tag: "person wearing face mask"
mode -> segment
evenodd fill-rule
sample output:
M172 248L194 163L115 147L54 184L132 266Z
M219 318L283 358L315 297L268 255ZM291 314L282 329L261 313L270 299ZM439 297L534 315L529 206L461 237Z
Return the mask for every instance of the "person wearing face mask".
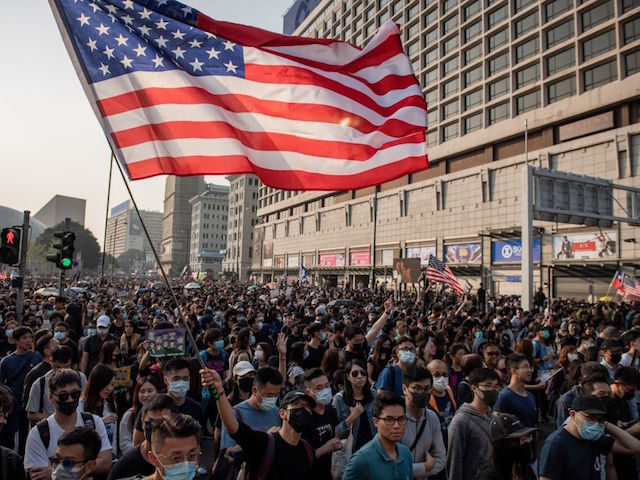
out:
M624 338L629 349L626 353L622 354L619 364L626 367L632 367L637 370L640 370L640 332L631 329L629 332L625 333Z
M257 368L262 368L268 366L268 362L271 357L273 353L273 348L270 343L265 342L261 342L256 345L256 348L254 354L254 366Z
M632 413L632 408L637 408L634 400L636 391L640 386L640 375L637 370L630 367L621 367L614 373L614 382L610 385L611 393L611 399L606 403L608 415L607 420L617 425L625 426L634 420ZM619 479L628 478L637 478L637 472L634 458L627 455L614 455L613 458L616 471Z
M151 448L147 455L155 467L155 472L144 480L194 480L202 453L200 449L201 429L200 424L190 416L178 413L164 417L153 424L151 436Z
M429 370L414 365L408 368L403 378L403 390L405 401L407 422L401 443L410 449L413 460L413 479L438 478L443 475L446 479L446 473L444 469L446 462L446 452L439 419L435 412L427 407L432 387L433 378Z
M26 479L22 458L13 450L0 445L0 472L7 472L2 478L22 480ZM0 430L5 430L6 418L13 410L13 398L8 388L0 387Z
M90 332L82 347L82 354L80 364L80 370L87 375L88 375L95 365L98 363L103 344L108 341L117 341L109 332L111 321L110 317L105 314L98 318L96 324L97 326L96 333L91 334Z
M600 480L603 467L602 456L610 453L627 455L640 453L640 441L614 424L605 420L607 413L604 403L600 398L593 395L579 395L574 399L570 409L569 417L565 425L552 433L543 443L540 453L539 472L541 480Z
M613 380L616 371L619 367L619 363L621 360L622 354L624 350L624 346L621 341L613 339L606 339L603 343L601 348L603 352L603 358L600 364L606 367L611 379Z
M189 363L185 358L177 357L167 361L164 367L163 372L164 381L167 388L167 393L174 401L176 405L176 412L189 415L201 424L204 417L202 409L199 403L187 396L191 383L191 377Z
M428 403L429 408L436 413L440 421L442 435L444 439L448 439L448 428L458 407L453 391L449 386L448 369L445 363L440 360L432 360L427 367L432 376L432 382L433 388ZM445 448L448 442L445 440Z
M52 480L80 480L91 479L95 469L96 464L96 460L100 452L101 442L100 438L95 430L85 427L77 427L67 432L66 432L59 438L56 450L56 457L53 462L54 468L52 474Z
M320 367L324 353L328 349L322 344L327 340L327 335L324 324L316 322L310 325L307 329L309 340L306 345L303 360L303 367L307 370Z
M384 391L388 391L402 395L403 375L407 368L415 363L416 359L416 349L415 342L409 337L404 336L399 339L396 348L396 362L382 370L376 382L376 388L379 395Z
M524 387L531 381L533 373L533 368L525 354L515 353L509 356L506 363L510 373L510 381L509 385L500 391L494 410L494 412L507 413L516 416L525 427L535 427L537 419L536 411L536 401L534 395Z
M499 414L493 418L490 424L490 436L493 448L493 461L484 466L478 475L478 480L537 480L536 474L531 466L535 453L535 448L533 444L533 435L537 428L525 427L515 416L507 414Z
M256 371L252 364L247 361L240 361L234 366L232 378L233 385L232 388L232 392L229 396L230 403L234 406L248 399L251 395L255 377Z
M448 435L447 468L449 480L474 480L481 466L491 459L493 452L489 434L489 428L491 417L491 410L497 400L500 385L498 377L493 369L479 368L469 374L469 380L474 396L472 402L463 404L457 412L449 426Z
M93 429L99 435L101 445L95 462L95 466L92 470L94 476L107 474L111 466L112 458L112 448L107 436L105 425L99 416L77 411L81 393L80 384L80 377L78 373L69 369L61 369L53 374L49 380L49 397L54 405L54 413L41 421L29 431L26 444L24 466L29 473L31 480L49 480L54 469L50 460L56 458L56 450L60 437L65 433L82 426Z
M335 428L338 423L337 413L331 404L332 396L331 388L327 377L321 369L315 368L306 373L304 379L305 390L308 395L316 400L316 405L312 411L312 419L310 425L302 433L302 438L308 441L315 450L316 461L314 465L312 478L319 480L331 480L331 453L342 448L342 443L336 435Z
M145 476L152 475L156 469L149 458L149 452L151 449L151 437L154 422L161 420L166 416L170 416L175 411L175 403L167 394L157 394L144 405L141 410L141 418L144 430L144 439L141 444L127 449L114 465L109 475L108 480L115 480L128 479L140 475Z
M244 419L237 419L230 404L224 395L220 396L217 402L222 422L229 433L242 448L246 457L246 469L249 480L261 478L268 480L295 480L311 478L315 462L315 453L313 448L302 436L302 432L309 428L312 422L312 409L316 407L316 400L299 389L286 394L281 401L278 413L283 425L274 433L266 433L248 426L252 423ZM202 369L201 374L203 386L213 385L220 391L223 385L219 375L214 370Z
M539 368L543 370L548 370L552 367L549 363L553 357L553 352L550 345L550 333L549 329L538 324L534 328L535 337L532 341L533 345L533 357L539 361Z
M71 350L73 354L72 361L72 365L74 369L78 366L80 360L78 344L70 338L69 334L70 330L69 325L65 322L60 322L54 325L54 337L59 341L61 346L68 346Z
M229 363L227 355L224 349L224 340L222 331L217 328L211 328L204 334L204 343L207 347L206 350L201 351L200 355L206 367L217 371L222 378L226 378L229 367Z

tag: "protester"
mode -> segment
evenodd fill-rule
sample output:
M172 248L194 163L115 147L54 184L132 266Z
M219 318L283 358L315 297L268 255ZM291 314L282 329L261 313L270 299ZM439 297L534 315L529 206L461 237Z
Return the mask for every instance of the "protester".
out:
M58 440L55 455L55 459L52 463L53 468L52 477L55 480L61 480L71 478L77 478L82 480L91 478L96 473L97 461L102 445L100 437L97 432L93 429L85 427L76 427L62 434Z
M119 447L121 452L126 452L133 444L133 431L136 418L142 407L159 393L162 387L155 376L147 376L138 380L132 396L132 407L126 410L120 421L118 435Z
M15 451L0 445L0 473L4 473L0 478L23 480L27 479L26 478L22 459ZM8 389L0 386L0 430L6 429L6 418L12 413L13 407L13 399Z
M448 439L448 428L454 415L458 408L453 392L449 386L448 369L445 363L440 360L432 360L427 367L432 376L433 387L428 404L429 408L437 414L440 422L441 427L442 437Z
M536 402L533 394L526 389L526 384L531 381L533 373L533 367L525 355L514 353L509 356L507 360L507 364L510 374L510 381L508 386L501 390L494 408L494 413L505 413L513 415L526 427L530 428L535 427L537 422L536 407Z
M155 480L183 479L192 480L196 473L201 454L200 446L201 428L198 422L189 415L176 413L165 417L153 423L150 442L152 447L147 454L149 459L155 467L155 471L149 478Z
M383 369L378 378L376 385L378 395L384 391L391 392L397 394L402 394L403 375L407 368L416 362L416 347L415 342L406 336L398 337L395 353L396 361L391 365Z

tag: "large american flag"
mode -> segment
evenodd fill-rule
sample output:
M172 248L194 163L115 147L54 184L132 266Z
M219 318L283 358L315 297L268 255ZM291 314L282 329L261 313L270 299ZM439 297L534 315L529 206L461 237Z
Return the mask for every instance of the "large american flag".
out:
M640 300L640 281L637 279L626 274L623 274L622 286L618 289L625 301L630 302L636 302Z
M114 152L133 180L163 174L186 175L256 173L266 185L284 189L305 190L333 190L354 189L381 183L426 168L426 105L408 58L403 52L397 25L387 21L364 50L340 41L284 36L254 28L213 20L192 8L173 0L49 0L74 65Z
M448 285L459 295L464 295L464 290L449 267L434 256L430 254L427 269L427 280Z

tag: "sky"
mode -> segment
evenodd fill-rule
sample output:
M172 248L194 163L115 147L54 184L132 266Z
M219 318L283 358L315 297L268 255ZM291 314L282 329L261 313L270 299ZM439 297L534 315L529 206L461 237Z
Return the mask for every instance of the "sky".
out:
M102 244L103 239L110 152L108 144L86 97L65 48L47 0L0 1L0 44L3 48L0 72L0 205L20 210L30 210L33 215L56 194L87 199L85 224ZM277 32L282 32L282 17L294 0L185 0L187 4L216 19L251 25ZM131 182L131 188L140 208L162 211L165 176ZM110 207L127 200L128 196L118 170L114 165ZM207 182L227 184L223 176L207 177Z

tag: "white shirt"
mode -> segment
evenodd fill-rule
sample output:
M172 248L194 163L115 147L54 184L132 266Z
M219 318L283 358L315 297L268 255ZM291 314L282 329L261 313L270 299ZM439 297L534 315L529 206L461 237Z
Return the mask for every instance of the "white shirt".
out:
M633 356L628 353L624 353L621 357L619 364L622 366L628 367L631 366ZM633 366L636 370L637 369L640 362L640 356L636 354L636 358Z
M29 396L26 408L27 412L31 412L36 413L41 412L42 406L44 409L43 414L46 418L54 413L54 406L49 396L49 388L48 384L49 378L53 375L53 371L51 370L44 375L44 393L41 394L41 377L36 380L32 385ZM84 389L86 382L86 377L83 372L78 372L81 379L81 389ZM43 406L40 405L41 397L43 402Z
M28 435L26 442L24 461L25 470L38 467L50 467L50 458L54 458L59 438L63 435L64 431L58 424L53 415L46 418L49 425L50 439L48 448L46 450L43 444L38 430L36 426L31 429ZM108 439L106 430L102 419L94 415L92 415L96 430L101 440L101 447L100 452L113 449ZM79 412L77 412L76 427L84 426L84 422Z

